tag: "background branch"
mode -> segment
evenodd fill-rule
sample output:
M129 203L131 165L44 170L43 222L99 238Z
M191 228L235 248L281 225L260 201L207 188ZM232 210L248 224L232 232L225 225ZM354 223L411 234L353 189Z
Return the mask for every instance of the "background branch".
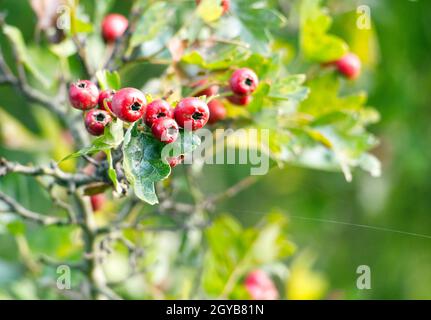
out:
M10 173L16 173L31 176L48 176L53 177L58 184L62 185L71 186L77 187L95 182L102 182L104 179L95 175L89 175L78 173L67 173L58 168L57 164L53 163L49 166L31 166L23 165L19 163L15 162L10 162L4 158L0 158L0 176L6 175Z
M4 193L0 191L0 201L4 203L8 207L4 210L0 209L0 212L11 212L16 214L22 218L45 226L55 225L59 226L70 225L69 219L54 217L41 214L30 210L26 208L21 205L15 200Z

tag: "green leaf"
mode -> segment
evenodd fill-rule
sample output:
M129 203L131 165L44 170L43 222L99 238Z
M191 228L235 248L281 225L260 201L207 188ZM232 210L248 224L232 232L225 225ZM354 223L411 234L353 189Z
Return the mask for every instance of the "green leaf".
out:
M24 39L20 30L13 26L5 24L3 27L3 32L13 46L16 52L19 62L23 64L28 71L39 81L41 82L43 86L48 87L50 86L51 82L38 68L28 52L27 48L25 44Z
M7 224L7 228L10 233L15 236L24 234L25 233L26 227L25 223L19 220L15 220Z
M305 81L305 75L298 74L296 75L290 75L286 77L277 80L271 85L271 89L269 93L270 98L278 100L293 100L296 102L302 101L307 98L310 90L303 85Z
M331 73L329 73L315 78L307 84L311 92L307 99L300 105L299 111L318 117L322 116L326 114L342 110L347 111L360 111L368 98L364 92L342 97L339 97L340 81L336 75Z
M265 99L268 95L270 91L270 87L269 83L261 82L254 93L253 94L253 98L251 102L248 106L248 110L253 113L256 113L262 111L262 110L265 106L269 106L271 104L265 104Z
M320 7L321 0L302 0L300 8L300 47L304 57L308 60L321 63L333 61L339 59L348 52L348 46L343 40L333 35L327 33L332 23L331 17Z
M259 1L253 0L237 0L233 6L233 11L235 12L239 19L241 27L241 39L250 44L251 48L254 52L264 53L268 53L270 48L271 34L271 30L278 30L285 25L287 19L279 12L275 10L260 6Z
M84 155L93 154L97 152L104 151L114 148L118 147L122 143L124 138L123 123L121 120L117 119L117 120L111 122L111 124L106 127L103 135L99 137L94 140L91 146L82 149L66 157L59 162L62 162L72 158L76 158Z
M57 57L67 58L73 55L77 52L76 46L75 45L71 39L67 39L57 44L53 44L49 46L50 51L54 53Z
M140 18L135 31L132 36L130 42L130 48L133 48L145 42L153 39L165 29L167 28L171 20L172 13L172 9L168 3L164 2L156 2L148 8Z
M310 93L307 99L301 102L296 112L281 114L278 119L281 129L291 132L291 137L288 141L279 143L280 152L277 153L281 161L287 162L297 165L324 170L341 170L349 182L352 178L352 168L361 167L376 177L380 172L379 163L375 157L369 157L367 152L377 144L376 138L366 130L366 126L379 120L379 115L377 111L365 106L367 97L363 92L344 96L340 96L340 80L334 73L326 73L306 83L310 89ZM277 135L275 143L279 140Z
M151 134L139 131L135 122L128 130L125 136L123 147L123 166L125 173L127 179L134 189L136 196L140 199L152 205L157 204L158 200L155 190L155 183L168 177L171 171L169 164L165 161L161 159L162 150L165 145L154 138Z
M231 46L233 47L228 47L221 50L215 50L210 53L205 57L197 51L190 52L183 55L181 61L184 63L196 65L204 69L211 70L221 70L230 68L233 65L238 65L249 57L249 51L242 48Z
M79 33L89 33L93 31L93 26L90 21L86 21L89 20L87 16L86 17L82 11L81 12L81 8L78 4L78 1L74 1L73 0L72 5L69 6L70 10L69 9L70 15L70 29L72 36L73 36Z
M100 70L96 72L96 77L98 81L99 85L102 90L112 89L115 90L119 90L121 87L121 82L119 73L116 71L102 70Z

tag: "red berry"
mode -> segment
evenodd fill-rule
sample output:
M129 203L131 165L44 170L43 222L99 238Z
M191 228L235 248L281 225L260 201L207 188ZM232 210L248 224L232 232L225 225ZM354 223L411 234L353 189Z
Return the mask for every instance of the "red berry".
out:
M192 84L192 88L207 87L194 95L195 97L204 96L204 95L208 97L211 96L213 96L217 94L219 90L219 86L217 85L209 85L208 87L208 80L206 79L202 79Z
M213 124L221 120L225 119L226 115L226 110L222 102L219 100L214 99L208 103L208 107L210 112L210 116L208 122L208 123Z
M230 0L221 0L221 5L223 8L223 14L224 14L229 11L230 7ZM199 5L201 1L202 0L196 0L196 4Z
M98 109L91 109L85 116L85 125L87 130L91 135L98 136L103 134L104 133L104 129L112 120L112 119L109 113L104 110Z
M77 109L82 110L88 110L94 108L98 104L99 90L95 84L88 80L81 80L71 84L69 90L69 99L72 106Z
M169 104L169 103L164 100L155 100L148 104L148 105L146 109L145 119L145 123L149 126L151 127L154 121L161 118L172 118L174 117L174 113L173 109Z
M111 90L109 89L101 92L100 92L98 100L99 108L106 111L110 112L111 111L112 99L115 93L115 90ZM105 102L108 109L106 109L104 101Z
M198 98L193 97L189 97L181 100L180 101L174 110L174 115L177 122L180 127L190 130L197 130L203 127L207 122L209 118L209 109L206 103L202 100Z
M171 168L173 168L177 166L177 165L182 163L184 159L184 155L181 155L177 157L171 157L167 158L167 160Z
M106 198L104 194L102 193L98 194L97 194L90 196L90 199L93 211L99 211L104 205L106 201Z
M115 42L118 38L122 36L128 27L128 20L123 15L117 14L108 14L102 22L102 34L105 41L109 43L111 42Z
M146 99L144 94L140 91L136 89L132 88L123 88L115 93L112 99L111 109L115 116L124 121L129 122L134 122L143 117L145 113L146 109Z
M253 300L274 300L279 297L278 292L274 284L271 279L266 273L261 270L257 270L248 274L245 280L245 286L247 290L251 296Z
M335 64L339 72L349 79L354 79L358 77L361 71L361 62L359 58L356 54L352 53L349 53L343 57L337 61L336 60Z
M228 96L227 99L233 104L240 106L244 106L248 105L251 101L252 100L252 96L250 95L231 95L233 96Z
M155 120L151 128L152 130L153 135L160 141L168 144L174 142L178 137L179 133L179 129L178 125L175 121L174 119L168 118L161 118Z
M232 75L230 79L230 85L231 89L235 94L242 95L249 95L255 91L259 81L257 76L255 72L248 68L242 68L235 71Z

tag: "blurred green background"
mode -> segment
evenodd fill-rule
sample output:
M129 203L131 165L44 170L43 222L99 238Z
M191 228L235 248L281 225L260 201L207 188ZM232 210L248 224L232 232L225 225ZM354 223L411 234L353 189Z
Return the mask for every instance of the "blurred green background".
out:
M383 173L381 178L374 178L357 170L352 183L347 183L341 173L328 173L293 167L275 169L257 184L224 205L226 210L240 216L243 221L253 223L269 208L279 208L287 211L290 217L290 229L293 242L301 249L310 249L316 257L315 269L321 271L326 276L335 297L354 299L431 299L431 217L429 207L431 187L430 145L431 139L429 123L431 116L431 62L429 58L431 42L431 28L428 22L431 2L425 1L362 1L354 3L370 5L373 26L379 45L379 57L371 75L358 84L370 91L369 104L381 112L381 122L369 129L380 137L380 146L373 151L382 162ZM357 290L356 285L356 270L359 265L367 265L371 268L372 290ZM429 238L405 234L375 228L384 228L426 235ZM336 29L338 20L343 19L342 14L335 17L334 33L343 34L343 28ZM343 12L338 0L328 4ZM352 9L352 2L343 1L341 6ZM231 170L226 176L228 186L230 177L236 173ZM214 178L221 170L214 169Z
M315 259L313 268L324 276L329 286L326 297L357 299L431 299L431 219L429 207L431 190L431 152L428 148L431 143L430 121L431 53L430 1L379 0L355 2L328 1L327 5L336 13L333 32L343 37L343 10L356 4L369 4L378 46L376 64L368 70L357 86L369 90L369 103L381 112L381 122L371 128L381 142L374 152L382 162L383 173L381 178L371 178L368 174L356 171L352 183L347 183L342 174L322 172L292 167L274 170L249 189L223 204L220 208L235 215L246 225L252 225L265 213L273 209L280 209L288 214L290 222L290 238L300 250L308 250ZM21 277L15 241L9 236L0 234L0 290ZM34 14L26 1L0 0L0 9L9 11L8 23L19 26L27 39L33 38L35 19ZM36 183L28 179L13 177L14 181L1 181L2 186L14 186L21 195L20 200L38 210L49 210L47 196L40 193ZM230 185L245 173L248 168L210 166L206 176L199 183L208 190ZM0 87L0 105L13 115L22 120L30 131L37 130L36 120L25 115L27 103L11 89ZM30 237L32 245L48 252L60 243L71 241L51 230L45 238L37 236L36 230ZM358 265L367 265L371 268L372 290L357 290L356 285ZM13 159L25 161L31 160L22 152L9 150L0 146L0 155ZM115 8L118 12L126 11L128 2Z

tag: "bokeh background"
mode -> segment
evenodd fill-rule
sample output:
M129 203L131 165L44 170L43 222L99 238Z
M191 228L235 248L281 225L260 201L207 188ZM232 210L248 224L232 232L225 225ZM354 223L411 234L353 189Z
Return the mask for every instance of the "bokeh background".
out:
M246 225L252 225L265 213L272 210L284 211L289 218L290 240L295 243L300 252L305 252L315 274L305 275L301 285L304 291L296 297L308 297L360 299L431 299L431 214L429 209L431 189L431 133L430 126L431 50L430 1L378 0L372 1L326 1L327 5L335 15L334 33L348 38L345 22L355 5L366 4L370 6L373 24L370 38L364 43L354 39L346 39L352 47L360 51L362 45L372 49L364 75L356 86L369 91L369 105L374 106L381 114L381 121L369 129L379 137L380 145L373 152L382 162L382 177L374 178L357 170L352 183L347 183L341 173L322 172L294 167L276 168L249 189L223 204L220 208L236 216ZM13 150L7 146L18 144L37 151L39 159L44 157L44 143L35 143L35 135L42 135L60 148L68 148L64 141L57 138L62 133L57 123L47 124L48 119L42 110L29 116L27 102L10 88L0 87L0 107L23 122L24 126L5 125L6 115L0 113L1 140L0 155L25 162L32 159L26 150ZM7 232L0 230L0 296L5 297L31 297L31 289L26 281L17 253L17 243ZM48 199L33 180L16 177L0 180L1 187L15 190L22 202L39 211L51 210ZM0 0L0 9L9 11L8 23L19 26L27 40L33 39L36 18L27 1ZM206 168L207 175L199 181L204 190L220 189L231 184L247 172L247 168L213 166ZM68 241L64 235L52 230L42 237L36 229L28 231L31 245L46 252L68 250ZM372 290L357 290L356 285L358 265L367 265L371 268ZM126 2L117 6L115 11L126 12L128 7ZM321 293L313 295L313 286L317 286ZM37 122L46 124L41 131ZM0 35L0 46L5 42ZM68 150L56 150L62 154ZM292 256L293 263L299 257ZM37 55L35 46L35 57L45 59Z

